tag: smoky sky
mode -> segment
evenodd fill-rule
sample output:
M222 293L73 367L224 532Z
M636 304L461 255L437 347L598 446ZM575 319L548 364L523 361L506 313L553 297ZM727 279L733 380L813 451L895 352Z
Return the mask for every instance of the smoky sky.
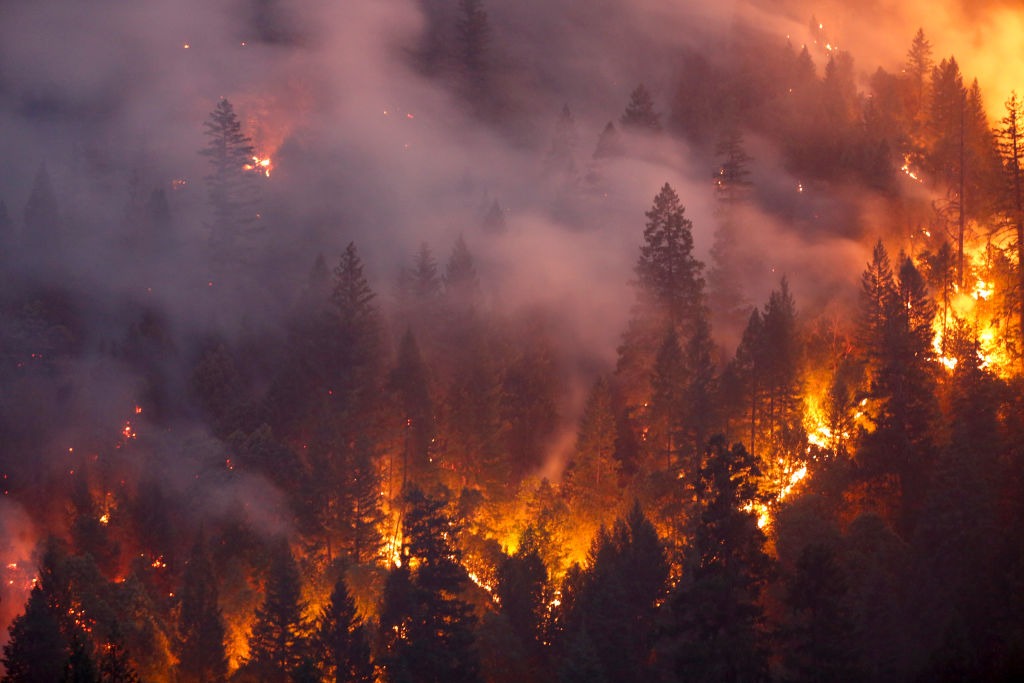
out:
M0 5L0 195L17 223L38 165L47 163L65 211L89 215L95 243L75 256L83 261L106 259L101 243L115 238L132 174L148 187L169 187L176 228L191 247L174 256L190 262L203 252L206 227L202 122L220 97L230 98L260 155L272 155L276 169L264 189L267 222L283 266L297 282L319 251L332 261L348 241L356 241L382 302L390 296L398 269L426 241L443 264L455 236L463 233L478 262L485 292L492 302L511 308L537 306L559 310L563 333L610 362L633 296L628 286L647 208L663 182L673 183L694 223L697 256L707 261L716 219L710 175L715 161L671 137L632 140L628 156L603 166L603 189L570 197L543 169L561 107L568 105L576 120L576 167L585 174L600 130L618 119L635 84L646 83L663 117L669 114L680 50L686 46L722 59L732 29L741 23L800 45L813 15L855 59L863 81L878 65L897 72L918 25L927 30L937 58L955 51L968 76L978 75L990 103L1002 99L1013 69L993 69L993 58L1014 66L1006 51L1021 14L1008 3L949 3L737 2L715 3L607 0L584 3L563 0L484 3L492 22L491 61L508 109L504 124L480 121L444 75L424 75L415 60L432 21L453 19L457 3L434 0L169 2L104 0L99 2L3 0ZM876 215L870 197L854 200L795 195L806 179L788 177L770 146L751 139L756 174L786 206L819 216L812 235L771 207L750 209L751 243L763 252L763 269L748 276L752 304L763 300L782 275L789 275L797 301L827 307L823 291L849 294L867 254L844 237L830 236L828 222L870 222ZM176 284L154 288L173 318L192 315ZM493 236L481 231L482 216L496 201L503 211L508 230ZM134 270L180 277L187 264L146 263ZM99 266L88 277L108 277ZM451 23L440 34L451 39Z

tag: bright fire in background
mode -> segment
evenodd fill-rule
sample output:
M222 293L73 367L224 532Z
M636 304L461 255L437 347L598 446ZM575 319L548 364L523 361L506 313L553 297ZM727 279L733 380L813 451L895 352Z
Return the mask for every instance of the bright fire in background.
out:
M273 169L273 164L271 159L267 157L252 156L250 163L244 165L243 169L247 171L256 171L269 178Z

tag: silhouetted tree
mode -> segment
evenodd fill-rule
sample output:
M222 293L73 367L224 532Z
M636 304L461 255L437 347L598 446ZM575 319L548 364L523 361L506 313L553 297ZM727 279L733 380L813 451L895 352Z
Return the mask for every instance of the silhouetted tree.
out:
M382 651L381 660L387 680L393 683L408 681L464 682L480 680L478 658L474 644L473 628L476 621L471 607L458 596L468 582L466 571L460 564L461 554L454 542L452 519L445 510L446 500L428 497L415 486L406 491L405 542L402 551L402 566L391 570L385 587L380 616Z
M641 83L632 91L624 113L620 120L624 128L652 132L661 131L660 114L655 112L653 100L647 88Z
M374 680L372 664L370 660L370 648L365 627L356 612L355 604L344 578L340 572L329 599L320 616L315 639L316 651L319 659L332 679L338 683L370 683Z
M303 616L304 605L301 598L301 588L298 570L290 550L285 542L281 541L271 554L269 570L266 579L264 599L255 614L255 619L249 639L249 659L245 667L264 681L286 681L302 664L308 648L308 627Z
M209 160L210 172L205 178L212 215L210 242L215 264L223 270L228 264L247 263L251 258L252 242L259 227L257 204L259 172L253 168L254 148L249 137L242 132L241 125L231 103L222 97L204 124L204 133L207 137L207 145L199 152Z
M653 673L650 665L655 635L655 623L658 605L665 596L669 568L663 543L637 502L625 518L618 520L612 530L602 529L595 540L588 560L589 568L580 576L565 617L565 630L561 636L566 648L580 647L575 656L587 655L586 639L591 641L602 670L609 680L649 680ZM582 662L566 663L567 670L593 667Z
M178 629L178 659L177 672L178 680L185 682L214 682L227 680L228 666L225 650L225 627L218 601L218 580L213 568L204 539L201 534L193 546L186 564L180 596L181 600Z
M62 681L70 652L68 644L61 630L59 620L41 587L37 584L31 591L23 614L15 618L9 628L10 639L3 647L4 681L15 683L35 683L43 681Z
M755 458L737 443L730 449L719 435L711 440L699 471L692 475L700 517L695 536L688 553L684 574L670 601L673 622L662 644L663 650L674 663L675 674L682 679L697 681L757 681L766 678L767 662L760 595L769 577L771 562L764 549L765 538L749 505L758 498L756 483L759 473Z

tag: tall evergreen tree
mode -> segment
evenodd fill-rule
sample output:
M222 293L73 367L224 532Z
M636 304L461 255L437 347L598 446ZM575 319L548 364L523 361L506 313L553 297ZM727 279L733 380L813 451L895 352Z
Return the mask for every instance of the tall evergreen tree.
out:
M807 545L801 552L793 571L786 581L785 603L789 613L780 635L783 647L784 664L789 674L786 680L803 681L839 681L861 679L856 664L856 655L850 644L853 628L846 601L848 589L844 571L832 546L816 543Z
M471 253L461 233L455 241L448 261L446 265L443 281L444 287L444 299L450 315L454 315L458 317L473 313L479 303L480 295L480 285Z
M749 164L752 160L743 148L741 132L734 126L725 131L719 141L715 151L721 162L714 178L717 203L716 212L717 224L710 253L712 261L708 274L708 292L710 308L716 320L716 330L721 323L726 332L739 333L749 308L743 289L744 261L740 253L743 240L740 212L751 188Z
M61 630L60 623L56 614L41 586L37 585L31 591L23 614L15 618L9 628L10 639L3 647L3 663L5 671L2 681L13 683L33 683L62 680L70 652L69 645Z
M547 589L548 573L540 554L541 550L532 529L528 529L520 540L519 546L514 554L503 558L498 569L496 591L501 611L508 619L525 652L536 659L540 654L543 641L547 602Z
M661 131L660 115L654 111L654 103L650 93L642 82L631 92L630 99L620 120L624 128L649 132L657 132Z
M684 680L730 682L765 680L768 671L760 598L771 569L770 559L764 549L765 538L750 507L757 498L756 481L759 475L756 459L737 443L730 449L719 435L709 443L701 469L692 476L701 518L686 561L686 570L670 601L672 620L661 649L674 664L675 675Z
M909 84L908 92L910 96L907 106L907 113L909 120L909 141L913 157L917 162L924 149L924 128L927 118L927 108L930 92L930 77L933 69L932 48L924 33L923 29L919 28L908 51L904 72Z
M445 510L446 499L428 497L419 488L413 487L406 492L405 541L402 552L402 566L392 570L384 590L380 619L383 666L386 680L392 683L411 681L450 682L457 683L480 680L478 656L475 647L473 629L476 620L469 605L459 597L469 580L460 562L461 553L455 543L453 520Z
M684 325L697 319L704 306L702 270L704 265L693 257L692 222L684 216L685 210L673 188L666 183L655 198L651 209L645 213L648 220L643 233L644 240L636 268L639 305L652 306L673 325ZM685 327L687 339L691 329Z
M565 618L565 629L561 636L565 649L590 639L596 652L601 669L610 681L648 681L654 675L651 666L658 606L664 598L669 567L663 543L637 502L626 517L617 521L613 529L602 529L595 540L589 556L589 567L580 577Z
M201 683L223 681L227 679L228 665L225 649L225 626L218 600L218 579L213 569L204 538L200 535L193 546L185 568L180 598L177 677L179 681Z
M880 243L863 278L860 324L870 379L870 401L866 411L874 423L874 430L865 436L859 457L868 475L893 474L898 476L903 492L903 524L910 525L913 515L919 513L927 483L928 462L932 456L936 420L934 351L931 342L935 305L928 292L923 278L908 256L901 255L898 276L889 277L888 256Z
M613 523L621 492L619 477L621 465L616 456L616 444L617 430L611 390L608 380L602 376L595 383L589 393L580 422L576 444L567 468L563 488L578 519L601 525Z
M1017 97L1016 92L1012 92L1005 105L1006 114L1000 121L1001 125L996 132L1004 174L1003 207L1010 219L1010 228L1014 231L1017 268L1017 286L1018 344L1024 345L1024 206L1024 104ZM1024 364L1024 353L1020 353L1021 359Z
M431 470L431 451L437 432L434 404L431 396L427 374L428 370L420 354L416 339L411 330L407 330L400 341L396 363L390 374L388 386L392 393L401 421L399 425L402 435L401 451L402 455L401 480L403 488L407 480L422 482Z
M257 205L259 172L253 168L254 148L249 137L242 132L241 124L231 104L226 98L221 98L204 123L204 131L208 144L199 152L209 160L210 172L205 178L212 217L210 243L215 264L222 270L229 264L245 263L250 259L254 238L260 226Z
M317 656L329 675L329 679L341 683L370 683L374 680L372 664L370 660L370 648L364 623L357 616L355 604L344 578L344 573L340 571L329 600L319 618L315 640Z
M266 578L264 600L255 613L255 619L249 639L249 659L246 665L246 670L258 676L260 680L285 682L302 666L308 647L308 626L303 616L304 605L301 598L301 585L296 563L286 542L281 541L271 553L269 570Z

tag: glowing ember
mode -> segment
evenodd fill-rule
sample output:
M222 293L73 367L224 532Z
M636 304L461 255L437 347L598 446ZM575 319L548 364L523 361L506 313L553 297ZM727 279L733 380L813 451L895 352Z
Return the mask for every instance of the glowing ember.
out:
M110 516L109 512L104 512L99 518L99 522L104 525L108 525L110 521Z

